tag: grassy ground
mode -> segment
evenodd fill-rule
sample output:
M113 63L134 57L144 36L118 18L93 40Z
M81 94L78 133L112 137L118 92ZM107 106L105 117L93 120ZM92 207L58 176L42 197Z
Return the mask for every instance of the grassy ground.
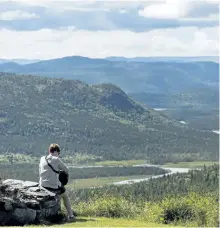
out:
M138 175L140 176L134 175L136 176L128 176L110 177L97 178L81 179L77 179L72 182L73 183L68 184L68 186L66 187L77 189L82 188L95 187L107 185L111 184L118 181L128 180L132 179L136 179L148 177L147 175Z
M215 162L215 164L219 164L219 162L215 161L217 162L209 161L195 161L193 162L187 162L171 163L167 163L162 166L163 167L178 168L201 168L205 166L203 165L209 166L213 165Z
M167 225L152 223L147 223L140 221L136 220L120 219L101 218L81 217L83 218L78 218L76 222L72 223L68 223L59 225L49 226L52 227L172 227ZM26 226L24 227L35 228L44 227L46 226Z

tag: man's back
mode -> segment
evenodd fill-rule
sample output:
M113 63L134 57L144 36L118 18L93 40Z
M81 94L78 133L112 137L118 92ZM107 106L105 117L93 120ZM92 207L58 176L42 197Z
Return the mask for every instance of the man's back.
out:
M58 174L53 171L48 165L46 161L45 156L43 156L42 158L41 156L39 167L39 174L40 178L39 182L40 186L52 188L57 189L59 185L60 186L61 186L61 182L60 184L58 177ZM57 157L53 156L51 154L47 156L48 163L50 163L54 169L58 171L62 170L68 172L68 169L61 160Z

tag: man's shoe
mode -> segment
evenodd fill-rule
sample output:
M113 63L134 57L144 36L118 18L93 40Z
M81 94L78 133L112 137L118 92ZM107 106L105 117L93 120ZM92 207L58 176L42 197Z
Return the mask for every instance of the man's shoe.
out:
M73 215L76 217L78 216L76 212L72 210Z
M76 220L75 216L70 216L72 217L68 217L67 222L76 222Z

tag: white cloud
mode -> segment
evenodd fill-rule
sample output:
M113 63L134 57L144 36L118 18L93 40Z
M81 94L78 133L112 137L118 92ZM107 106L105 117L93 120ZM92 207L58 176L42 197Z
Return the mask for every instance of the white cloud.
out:
M7 21L20 19L25 20L33 18L39 18L39 16L33 13L24 12L17 10L15 11L8 11L0 13L0 20L7 20Z
M46 8L51 11L58 11L62 12L68 10L75 10L86 11L86 9L88 6L88 10L87 11L94 11L92 10L93 9L89 10L89 7L96 1L92 0L87 0L83 1L75 0L1 0L1 1L13 3L17 3L25 6L36 7L42 7Z
M202 21L206 22L211 21L218 21L219 19L219 15L217 14L212 14L206 17L197 17L191 18L193 17L185 17L180 19L183 21L191 21L191 22L195 21L199 22L197 21Z
M28 5L37 6L47 6L48 4L57 3L61 2L62 4L63 1L57 0L5 0L8 2L14 2ZM93 0L80 1L76 0L64 0L64 3L65 2L69 3L73 3L74 2L76 4L80 5L93 3L95 1Z
M76 0L43 0L2 0L0 1L12 2L30 6L39 6L44 7L51 11L55 11L62 12L68 10L93 11L101 10L105 11L114 10L126 10L138 8L143 8L145 9L138 11L141 16L157 18L178 18L184 16L193 5L194 3L198 4L206 2L207 4L214 3L220 3L220 0L147 0L143 1L133 0L120 0L116 1L108 0L80 0L82 1Z
M107 0L64 0L14 0L3 0L3 1L22 4L22 5L33 6L38 6L47 8L48 10L59 11L74 10L78 9L82 11L89 11L89 7L94 7L95 10L107 10L114 9L118 10L126 8L127 9L143 6L143 7L150 3L155 2L160 2L165 0L148 0L142 1L132 0L121 0L117 1Z
M189 11L192 6L193 8L193 1L191 0L167 0L163 3L153 4L146 7L142 10L139 11L139 15L150 18L160 18L173 19L177 19L183 17L185 17Z
M121 14L124 14L128 12L124 9L123 9L119 10L120 15Z
M220 5L220 0L204 0L208 3L216 3L214 4L219 3Z
M55 10L69 10L77 8L81 8L85 6L91 6L96 1L92 0L87 0L83 1L75 0L62 0L64 1L58 0L5 0L8 2L17 3L30 6L36 6L43 7Z
M5 2L9 2L23 4L33 6L46 6L48 2L51 2L47 0L5 0Z
M113 31L94 31L76 30L73 28L59 30L45 29L34 31L14 31L3 29L0 30L0 58L28 58L33 59L37 58L46 59L74 55L86 56L96 58L102 58L108 56L125 56L129 57L140 56L201 56L218 55L218 27L199 29L195 27L186 27L184 28L153 30L148 32L138 33L123 30ZM14 37L16 37L16 43L14 38Z
M166 1L154 3L147 6L142 10L139 11L139 15L149 18L155 18L174 19L179 19L187 17L188 14L193 7L203 3L211 4L215 4L220 3L220 0L164 0Z

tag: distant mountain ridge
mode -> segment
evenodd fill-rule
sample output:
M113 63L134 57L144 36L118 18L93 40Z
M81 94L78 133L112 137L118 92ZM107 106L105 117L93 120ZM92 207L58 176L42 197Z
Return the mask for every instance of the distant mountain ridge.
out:
M192 62L188 63L164 62L150 62L146 63L140 62L117 62L100 59L92 59L84 57L73 56L71 57L67 57L56 59L42 61L25 65L21 65L11 62L3 64L0 64L0 71L5 72L10 72L22 74L42 75L56 78L59 77L70 79L79 79L87 83L95 84L104 83L112 83L119 86L129 93L138 91L139 92L162 93L165 92L175 92L194 87L218 86L218 69L219 65L217 63L209 62Z
M203 62L201 61L214 62L219 63L219 57L217 56L206 56L188 57L180 57L182 56L170 57L167 56L163 57L136 57L132 58L122 57L117 57L112 56L110 57L104 58L111 61L120 61L137 62Z
M1 59L0 57L0 64L5 63L12 62L17 63L22 65L25 64L33 63L57 59L70 58L77 58L94 60L95 59L102 60L117 61L137 62L200 62L204 61L213 62L219 63L219 57L217 56L196 56L188 57L176 56L172 57L168 56L160 57L162 56L152 57L134 57L132 58L128 57L112 56L104 58L92 58L80 56L65 56L67 57L54 58L45 60L39 59Z
M11 62L0 64L0 71L21 74L27 74L51 77L52 78L61 78L79 80L89 84L111 83L115 84L124 90L128 94L140 101L150 105L153 107L159 107L164 106L168 107L179 106L207 106L216 108L216 104L218 103L218 97L213 94L218 93L219 83L219 64L214 62L173 62L172 57L169 58L170 61L159 61L147 62L125 61L112 61L105 59L94 59L78 56L69 56L67 57L48 60L44 60L39 62L23 65ZM211 102L205 103L212 97L214 98ZM201 96L196 95L197 91ZM192 96L192 90L194 94Z
M0 59L0 64L12 62L23 65L25 64L34 63L40 61L39 59Z

